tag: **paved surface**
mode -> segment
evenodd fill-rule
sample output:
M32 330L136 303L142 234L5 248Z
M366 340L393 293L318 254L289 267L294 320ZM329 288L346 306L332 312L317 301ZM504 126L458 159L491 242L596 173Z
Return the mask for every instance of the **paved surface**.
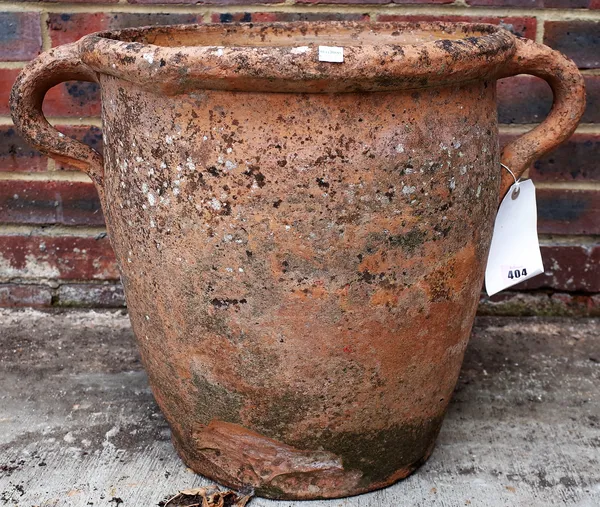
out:
M155 506L181 489L209 484L182 465L171 446L168 427L154 403L138 358L127 318L122 312L80 312L52 313L0 310L0 505L39 506ZM482 318L477 321L457 389L433 456L416 474L386 490L353 498L323 502L279 502L253 498L249 507L519 506L566 505L600 507L600 320Z

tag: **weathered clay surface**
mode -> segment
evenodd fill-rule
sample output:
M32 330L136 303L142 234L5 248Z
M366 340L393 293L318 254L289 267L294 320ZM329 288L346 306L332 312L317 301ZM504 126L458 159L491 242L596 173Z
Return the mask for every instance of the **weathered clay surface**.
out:
M80 52L83 68L95 71L103 93L104 168L85 157L99 187L110 236L121 269L131 320L156 399L172 427L174 444L192 469L234 487L253 486L259 495L277 498L341 497L381 487L406 476L430 455L458 375L479 296L500 183L494 79L515 66L524 45L506 31L485 25L297 24L291 26L160 28L90 36L62 51ZM35 127L19 107L19 90L41 74L45 56L22 77L12 98L20 127L35 141ZM316 47L320 43L348 45L344 65L316 61ZM575 102L572 115L551 119L554 129L574 129L582 97L573 91L562 103ZM46 149L78 157L68 144ZM570 69L566 59L552 52L558 69ZM534 131L527 141L537 147Z

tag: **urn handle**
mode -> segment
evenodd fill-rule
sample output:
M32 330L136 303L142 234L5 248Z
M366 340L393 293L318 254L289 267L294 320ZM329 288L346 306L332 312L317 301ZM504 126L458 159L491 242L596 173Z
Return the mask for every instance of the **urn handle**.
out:
M519 74L530 74L546 80L553 91L553 106L547 118L537 127L509 143L503 150L500 161L510 168L517 178L537 159L570 137L575 130L584 111L585 105L585 91L584 80L575 63L560 53L546 46L527 39L516 38L517 50L504 68L500 77L507 77ZM500 200L513 183L513 178L507 171L503 171Z
M49 124L42 111L42 104L47 91L52 87L64 81L77 80L97 82L97 74L80 61L77 43L60 46L44 53L24 67L12 88L10 99L11 114L15 125L18 130L28 142L41 152L61 162L67 163L87 173L98 186L102 187L103 169L103 156L92 148L61 133Z

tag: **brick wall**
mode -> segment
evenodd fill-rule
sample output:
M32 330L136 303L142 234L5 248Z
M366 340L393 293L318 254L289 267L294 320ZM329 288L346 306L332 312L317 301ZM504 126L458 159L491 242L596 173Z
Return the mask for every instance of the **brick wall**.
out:
M491 300L482 299L482 313L550 313L587 315L600 313L600 303L600 0L416 0L267 0L257 4L249 0L107 0L40 1L0 0L0 306L119 306L124 304L114 257L106 237L99 200L88 177L43 156L24 143L12 126L8 109L8 93L19 69L43 50L75 40L89 32L133 26L175 23L215 23L308 20L416 20L480 21L498 23L518 34L558 49L575 60L585 75L589 101L582 123L571 140L538 162L530 172L538 187L539 228L547 273ZM48 93L43 107L47 117L64 132L101 150L99 90L96 84L71 82L57 86ZM545 82L533 77L521 76L498 82L502 142L526 131L545 117L551 105L551 94Z

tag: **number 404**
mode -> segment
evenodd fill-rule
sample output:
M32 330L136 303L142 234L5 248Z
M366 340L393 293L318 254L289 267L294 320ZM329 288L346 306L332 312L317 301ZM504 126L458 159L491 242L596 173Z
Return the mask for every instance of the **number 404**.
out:
M519 269L509 270L507 275L508 279L519 279L519 278L527 276L527 272L525 268L521 269Z

